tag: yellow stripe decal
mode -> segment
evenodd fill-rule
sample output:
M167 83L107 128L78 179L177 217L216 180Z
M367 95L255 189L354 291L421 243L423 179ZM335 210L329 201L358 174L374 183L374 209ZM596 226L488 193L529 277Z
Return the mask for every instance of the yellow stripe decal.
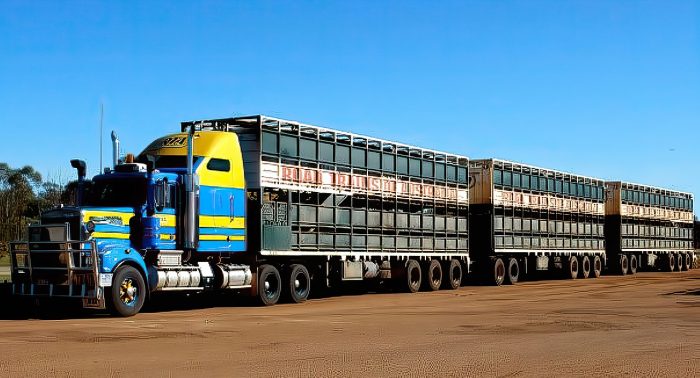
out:
M243 241L245 240L245 236L235 236L217 235L200 235L200 241Z
M94 238L110 239L129 239L129 234L125 233L117 233L99 232L95 232L90 235Z
M245 228L245 217L235 217L232 219L228 216L214 216L200 215L199 220L199 226L203 227L224 228L241 229ZM176 227L176 216L167 214L159 214L160 222L161 222L160 227Z
M231 228L245 228L245 217L236 217L232 219L228 216L210 216L200 215L199 220L199 227L208 227Z
M128 226L129 224L129 220L135 215L132 213L128 213L112 211L101 211L87 210L83 210L84 218L86 222L94 218L119 218L122 222L122 224Z

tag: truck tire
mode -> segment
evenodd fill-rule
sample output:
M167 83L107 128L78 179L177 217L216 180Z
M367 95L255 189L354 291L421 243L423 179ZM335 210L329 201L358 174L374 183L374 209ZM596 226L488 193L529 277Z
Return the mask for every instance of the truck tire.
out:
M674 271L676 266L675 255L672 253L668 253L666 256L665 260L666 270L670 272Z
M589 278L591 271L591 262L589 256L583 256L581 260L579 277L584 279Z
M443 279L443 285L445 289L450 289L454 290L459 288L461 286L463 278L463 272L461 263L457 259L452 259L445 264L445 269L442 271L447 273L447 279Z
M433 291L439 290L442 284L443 278L443 274L442 267L439 261L433 258L427 265L427 272L426 289Z
M569 256L567 260L567 264L565 268L565 277L568 279L575 279L578 277L579 273L579 265L578 260L576 256Z
M629 260L629 274L632 275L636 274L636 273L638 269L638 259L636 255L630 255Z
M589 276L592 278L599 278L602 273L602 259L597 255L593 256L593 260L591 272L592 274Z
M257 286L257 294L260 304L267 306L275 305L279 300L281 292L281 286L282 286L280 274L277 268L272 265L265 264L258 267Z
M619 256L618 265L618 273L622 275L626 275L628 272L629 266L629 262L627 256L628 255L621 255Z
M405 270L406 273L404 278L406 283L405 289L407 292L414 293L420 290L422 279L422 273L420 265L416 260L411 259L407 262Z
M489 279L489 283L496 286L500 286L505 282L506 269L503 260L500 258L494 257L496 258L491 258L491 268L492 266L491 276Z
M508 262L507 275L507 283L510 284L514 285L515 284L519 281L520 269L518 261L516 258L509 258Z
M692 258L690 253L686 253L685 255L684 264L684 269L687 270L691 270L692 268Z
M138 313L144 305L147 292L144 278L138 270L132 266L124 265L117 270L114 274L111 287L106 290L106 301L111 313L118 316L129 317Z
M683 270L683 263L684 259L682 254L676 254L676 269L679 273L680 272Z
M293 264L289 267L288 292L288 296L291 301L295 303L301 303L306 301L310 293L311 281L308 270L304 265L298 264Z

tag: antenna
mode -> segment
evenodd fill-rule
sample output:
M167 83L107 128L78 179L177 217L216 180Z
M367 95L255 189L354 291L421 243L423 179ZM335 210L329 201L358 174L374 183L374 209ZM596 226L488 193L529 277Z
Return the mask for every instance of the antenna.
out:
M103 154L103 113L104 115L103 108L103 103L101 100L100 105L100 120L99 127L100 131L99 140L100 140L99 147L99 152L100 156L99 157L99 167L98 174L102 172L103 166L103 160L102 162Z

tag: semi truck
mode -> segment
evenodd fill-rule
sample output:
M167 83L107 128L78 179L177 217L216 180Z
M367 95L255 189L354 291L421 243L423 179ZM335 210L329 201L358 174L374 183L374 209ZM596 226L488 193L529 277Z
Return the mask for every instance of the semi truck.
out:
M468 161L466 157L261 115L182 123L180 132L154 140L138 155L119 161L116 135L113 167L87 181L85 162L73 160L79 178L77 206L67 206L42 213L40 224L29 226L29 240L11 244L13 293L24 296L73 298L81 301L84 307L107 309L118 315L130 316L139 312L148 297L158 292L225 290L248 292L266 306L280 301L304 302L313 287L334 287L345 281L386 280L406 291L457 289L469 268L469 218Z
M136 315L151 296L166 292L240 292L251 295L262 305L273 305L280 301L304 303L312 291L358 282L383 283L404 291L456 289L470 276L496 285L513 284L536 272L559 272L570 278L599 277L602 271L628 273L633 259L648 268L688 269L693 255L686 245L692 238L692 194L619 183L497 159L471 160L463 156L262 115L183 122L178 133L156 139L137 155L119 156L118 138L113 134L113 166L88 180L84 161L71 160L79 175L76 206L64 206L42 213L39 223L29 226L28 240L11 243L13 294L29 298L63 298L82 302L83 307L105 309L122 316Z

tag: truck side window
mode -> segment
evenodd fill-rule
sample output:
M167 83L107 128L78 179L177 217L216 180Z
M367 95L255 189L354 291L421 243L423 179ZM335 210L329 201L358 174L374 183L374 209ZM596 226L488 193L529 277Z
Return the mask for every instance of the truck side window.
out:
M207 168L208 170L225 172L229 172L230 170L230 160L212 158L209 162L208 161Z

